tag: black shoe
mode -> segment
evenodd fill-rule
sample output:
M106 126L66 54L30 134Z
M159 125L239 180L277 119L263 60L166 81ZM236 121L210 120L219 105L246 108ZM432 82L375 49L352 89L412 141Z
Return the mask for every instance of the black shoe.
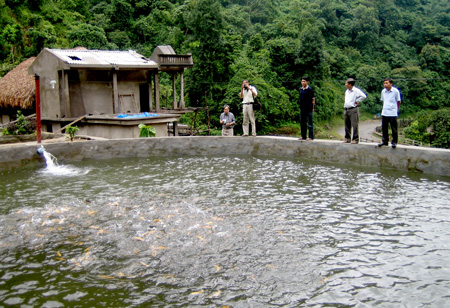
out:
M396 143L392 143L392 148L395 149L397 145Z
M379 142L378 147L386 146L389 144L384 143L380 143Z

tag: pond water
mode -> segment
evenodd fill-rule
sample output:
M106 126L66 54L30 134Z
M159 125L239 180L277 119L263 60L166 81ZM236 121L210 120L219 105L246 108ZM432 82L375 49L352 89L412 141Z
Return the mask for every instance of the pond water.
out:
M4 306L31 307L293 307L445 307L450 301L450 180L446 178L399 172L314 163L277 157L207 156L203 157L156 157L145 159L120 159L78 162L55 172L44 167L18 169L0 173L0 302Z

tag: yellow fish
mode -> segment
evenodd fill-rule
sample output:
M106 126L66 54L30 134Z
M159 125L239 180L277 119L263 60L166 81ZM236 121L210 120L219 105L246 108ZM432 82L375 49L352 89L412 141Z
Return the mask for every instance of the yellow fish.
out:
M202 242L206 242L206 241L203 237L199 236L196 237L199 238Z

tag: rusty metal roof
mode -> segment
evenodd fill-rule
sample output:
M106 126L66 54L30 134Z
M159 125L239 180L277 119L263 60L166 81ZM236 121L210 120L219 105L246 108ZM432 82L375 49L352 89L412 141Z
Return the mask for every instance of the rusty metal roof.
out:
M79 67L95 67L140 68L158 68L158 64L155 62L132 50L126 51L116 51L94 50L61 49L48 49L48 51L70 66Z

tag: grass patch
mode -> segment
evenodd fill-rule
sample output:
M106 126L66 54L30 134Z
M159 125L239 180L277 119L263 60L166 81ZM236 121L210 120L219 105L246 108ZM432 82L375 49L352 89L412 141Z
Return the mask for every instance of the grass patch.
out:
M343 117L337 116L335 116L330 120L326 122L317 123L315 126L315 138L320 139L340 140L342 137L337 131L339 128L344 126L344 121Z
M295 137L300 135L300 124L296 122L285 122L287 123L283 123L280 127L271 127L263 134L279 136Z

